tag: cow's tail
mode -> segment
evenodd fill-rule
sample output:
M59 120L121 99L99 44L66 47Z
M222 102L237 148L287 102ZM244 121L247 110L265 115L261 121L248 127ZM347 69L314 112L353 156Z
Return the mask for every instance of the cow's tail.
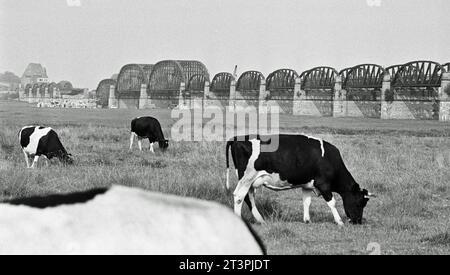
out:
M133 133L133 130L135 126L136 120L137 119L132 119L131 123L130 127L131 125L130 130L130 132Z
M229 150L233 143L233 141L228 141L226 145L226 170L227 168L226 175L226 181L225 188L227 191L230 190L230 179L229 172L230 168L229 159Z
M17 135L19 140L19 143L21 143L21 134L23 129L24 128L20 129Z

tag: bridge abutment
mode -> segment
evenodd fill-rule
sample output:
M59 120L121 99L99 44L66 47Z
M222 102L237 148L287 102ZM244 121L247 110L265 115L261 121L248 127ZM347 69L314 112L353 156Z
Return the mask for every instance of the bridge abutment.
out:
M108 103L108 108L117 108L118 106L118 100L115 93L115 86L111 84L110 89Z
M442 77L441 86L439 93L439 121L450 121L450 72L445 72L447 73L443 73Z
M337 75L334 89L333 106L333 117L343 117L346 115L344 105L344 92L345 92L342 88L342 79L339 75L338 77Z
M269 111L268 102L267 100L269 95L266 88L266 80L264 79L262 79L260 84L259 97L259 102L258 107L259 113L266 113Z
M141 84L140 92L139 105L139 109L143 109L146 108L147 104L148 95L147 90L147 85L145 84Z

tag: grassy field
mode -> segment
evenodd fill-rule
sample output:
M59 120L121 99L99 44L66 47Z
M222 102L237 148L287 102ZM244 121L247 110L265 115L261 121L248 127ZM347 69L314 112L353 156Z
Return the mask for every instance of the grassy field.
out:
M391 121L372 119L295 117L282 115L280 123L283 132L303 132L321 137L333 143L340 149L347 166L361 186L377 194L378 198L370 200L365 212L366 223L360 227L347 224L343 229L336 226L329 210L322 198L313 198L311 209L312 224L302 224L301 190L275 193L269 190L262 190L257 193L257 202L262 213L268 221L267 225L253 225L266 244L269 254L369 254L368 243L379 243L382 254L450 254L450 124L433 121ZM158 118L170 139L170 128L176 121L170 117L170 110L87 110L65 109L38 109L24 103L0 101L0 199L4 199L56 192L65 192L115 184L134 186L156 191L217 201L232 207L232 196L224 191L225 171L224 142L171 142L168 152L163 153L157 149L155 156L148 152L128 151L130 119L137 116L150 115ZM55 127L68 151L74 155L76 166L64 167L55 162L49 167L42 166L34 171L26 169L23 155L18 144L17 133L22 126L36 124ZM344 217L342 202L338 200L339 213ZM244 218L250 219L249 211L245 208ZM232 180L235 184L238 180L232 176Z

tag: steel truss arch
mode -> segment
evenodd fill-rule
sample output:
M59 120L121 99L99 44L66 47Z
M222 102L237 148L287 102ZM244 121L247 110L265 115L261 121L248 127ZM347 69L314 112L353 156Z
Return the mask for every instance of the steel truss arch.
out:
M242 73L237 82L236 86L236 90L238 91L245 92L243 93L250 91L259 91L262 79L263 80L265 80L265 78L261 72L257 71L247 71L243 73Z
M301 77L302 89L306 90L307 89L334 89L336 78L339 74L335 69L330 67L324 66L319 66L321 67L316 67L307 71L303 73Z
M386 73L388 73L390 75L391 79L392 80L396 75L399 70L403 65L393 65L385 68Z
M112 85L116 86L116 81L113 79L104 79L99 82L96 91L97 104L103 107L107 107L110 93L110 89Z
M186 90L193 91L204 91L205 87L205 84L207 80L205 76L202 74L196 74L191 77L187 85Z
M343 82L343 89L350 88L368 89L372 88L377 89L381 89L385 72L384 68L379 65L373 64L363 64L352 67L349 71Z
M442 74L445 70L439 63L430 61L414 61L405 64L399 69L394 78L392 82L392 87L430 87L428 88L436 87L440 87L441 83Z
M443 67L447 73L450 73L450 62L445 64L444 63Z
M229 98L230 94L231 81L235 81L235 80L234 76L230 73L226 72L221 72L216 74L213 78L211 82L210 89L210 91L216 95L216 96L224 98Z
M164 60L159 62L154 66L149 78L149 90L154 91L161 91L178 90L182 81L187 85L191 77L197 74L203 75L208 82L209 80L209 74L207 68L201 62L197 61L184 61L168 60Z
M297 72L291 69L280 69L273 72L267 77L266 84L267 90L273 91L278 90L283 90L287 91L289 90L293 90L295 86L295 82L298 77L298 76Z
M339 72L339 76L341 76L341 80L343 84L346 80L349 73L352 69L354 67L350 67L343 69Z
M116 91L117 95L126 93L135 92L135 93L140 92L141 86L143 84L147 84L146 76L143 67L147 65L131 64L127 64L122 67L119 73L116 83Z

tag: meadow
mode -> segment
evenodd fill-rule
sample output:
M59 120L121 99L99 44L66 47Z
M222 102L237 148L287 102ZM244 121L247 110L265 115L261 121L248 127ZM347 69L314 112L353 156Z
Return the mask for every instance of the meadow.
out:
M378 195L376 199L370 200L364 214L366 221L361 227L347 224L342 228L335 225L330 211L322 198L314 198L311 207L312 224L303 224L301 190L278 192L263 189L257 192L257 203L260 211L267 221L266 225L252 224L266 245L269 254L368 254L373 252L371 243L379 244L380 254L450 254L450 123L431 121L386 120L353 118L322 118L281 115L280 120L281 131L305 133L324 138L338 147L348 168L361 186ZM232 208L232 195L224 190L225 174L225 142L170 142L169 149L163 153L156 146L155 155L148 152L148 142L143 142L145 151L141 153L136 147L132 152L128 152L130 121L137 116L150 115L159 119L166 135L170 140L170 128L177 121L171 118L170 110L164 109L132 110L42 109L14 101L0 101L0 200L57 192L61 193L117 184L142 188L149 190L216 201ZM25 161L18 142L17 134L21 127L34 124L50 126L56 130L66 148L75 157L75 165L66 167L53 160L49 168L41 164L37 170L26 169ZM340 198L337 194L340 216L345 216ZM248 210L244 206L244 219L252 220ZM232 184L237 184L237 178L232 174Z

